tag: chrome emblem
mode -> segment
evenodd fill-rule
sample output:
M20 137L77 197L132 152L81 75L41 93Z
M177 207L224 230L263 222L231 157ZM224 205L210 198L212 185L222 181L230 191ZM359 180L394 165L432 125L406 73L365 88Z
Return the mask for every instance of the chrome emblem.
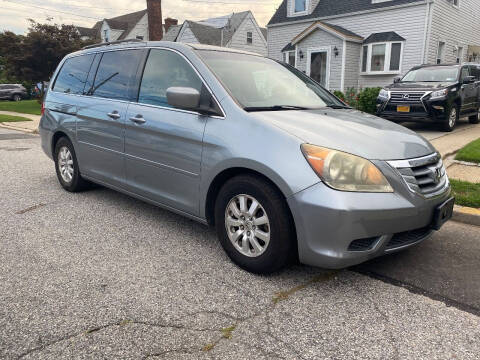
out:
M437 168L435 171L435 181L437 184L441 181L442 175L442 170L441 168Z
M410 95L408 94L404 94L403 97L405 99L409 99L410 97Z

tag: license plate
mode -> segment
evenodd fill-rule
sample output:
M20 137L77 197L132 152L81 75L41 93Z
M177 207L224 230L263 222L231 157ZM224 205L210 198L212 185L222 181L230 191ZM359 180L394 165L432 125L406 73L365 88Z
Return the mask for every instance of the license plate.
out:
M397 106L397 112L410 112L410 106Z
M453 214L454 206L455 202L455 198L451 198L438 207L435 211L434 218L432 226L433 229L438 230L449 220L452 218Z

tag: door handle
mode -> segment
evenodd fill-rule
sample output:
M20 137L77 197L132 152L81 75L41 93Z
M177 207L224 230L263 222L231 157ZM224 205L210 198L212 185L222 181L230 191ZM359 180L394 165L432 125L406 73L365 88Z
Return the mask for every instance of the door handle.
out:
M142 124L146 123L146 121L143 117L142 115L138 115L134 117L130 117L129 120L137 124Z
M117 120L122 116L117 112L119 111L114 111L112 112L107 114L108 116L109 117L115 120Z

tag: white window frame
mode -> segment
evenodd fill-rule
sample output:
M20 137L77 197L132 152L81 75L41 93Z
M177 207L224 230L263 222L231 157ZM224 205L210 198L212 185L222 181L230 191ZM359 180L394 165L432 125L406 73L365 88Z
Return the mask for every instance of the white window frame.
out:
M306 15L309 13L310 5L310 1L312 0L306 0L305 9L305 11L296 12L295 9L295 0L290 0L291 8L290 7L290 12L291 16L301 16Z
M405 41L393 41L389 42L378 42L366 44L362 45L360 49L360 75L396 75L402 73L403 59L405 45ZM386 45L384 71L371 71L371 67L372 47L376 45ZM401 44L400 59L400 65L398 70L390 70L391 53L392 45L394 44ZM363 71L362 66L364 61L363 56L363 47L368 47L367 56L367 64L366 71Z
M253 45L253 31L248 31L246 34L246 44L249 45ZM249 42L249 38L251 40L251 42ZM249 33L251 36L249 37Z
M462 64L464 61L464 47L462 46L457 46L456 62L459 64Z
M442 40L439 40L437 43L437 49L436 60L436 64L440 64L444 63L445 58L445 54L447 45L446 41ZM440 54L440 44L443 44L443 50L442 54ZM440 62L438 61L439 59L440 61Z
M460 6L460 4L461 0L456 0L457 2L457 4L455 4L455 0L448 0L450 1L452 6L456 8L459 8Z
M289 64L292 66L296 67L297 63L297 51L295 50L288 50L290 51L286 51L282 52L283 56L283 61L288 64L290 63L287 60L289 59L289 55L292 53L296 54L295 55L295 60L294 64Z

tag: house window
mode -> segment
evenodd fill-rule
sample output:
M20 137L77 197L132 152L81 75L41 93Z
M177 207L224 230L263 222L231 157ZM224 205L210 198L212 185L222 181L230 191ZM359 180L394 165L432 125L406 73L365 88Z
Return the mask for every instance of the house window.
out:
M253 33L251 32L247 32L247 44L251 45L252 43L253 45Z
M296 61L296 51L288 51L284 53L284 62L290 65L295 67Z
M383 43L374 43L362 46L361 67L361 72L364 74L396 74L401 72L401 67L404 42L387 42Z
M105 29L104 32L104 40L105 42L109 42L108 33L108 29Z
M458 7L459 7L460 0L451 0L453 6Z
M142 36L136 36L136 39L139 40L144 40L144 37Z
M463 62L463 56L464 58L463 51L463 47L458 47L457 52L457 57L456 62L459 64Z
M310 5L310 0L289 0L290 8L289 14L290 12L291 16L297 16L304 15L308 14L308 10Z
M441 64L443 62L445 50L445 42L440 41L438 44L437 57L436 62L437 64Z

